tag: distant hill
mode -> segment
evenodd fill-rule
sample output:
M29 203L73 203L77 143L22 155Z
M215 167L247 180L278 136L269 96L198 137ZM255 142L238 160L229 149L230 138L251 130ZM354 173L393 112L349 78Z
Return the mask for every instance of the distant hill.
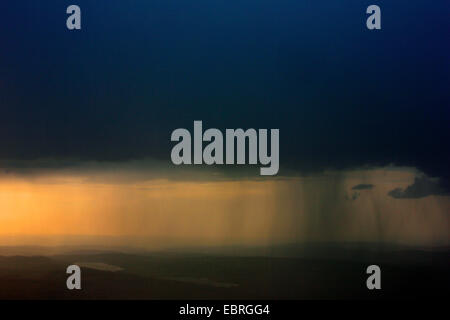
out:
M447 250L428 251L403 249L366 251L347 246L322 249L311 247L298 256L289 257L232 255L215 253L169 252L126 253L106 251L68 251L64 253L45 256L0 256L0 299L271 299L384 299L447 297L450 292L450 280L448 269L450 256ZM66 267L78 261L82 266L82 291L66 290ZM369 264L378 264L382 271L382 291L368 291L365 285L367 277L365 270ZM29 253L41 249L37 248L14 248ZM91 268L109 265L115 268Z

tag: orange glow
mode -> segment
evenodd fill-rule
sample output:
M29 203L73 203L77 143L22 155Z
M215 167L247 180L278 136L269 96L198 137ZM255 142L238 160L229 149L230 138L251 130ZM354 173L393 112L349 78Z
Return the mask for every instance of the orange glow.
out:
M412 182L414 174L407 171L367 170L312 176L303 178L217 181L204 182L160 180L149 180L145 182L90 182L80 176L37 177L33 179L0 178L0 236L25 236L29 235L58 236L80 235L152 238L184 245L223 245L238 244L245 245L303 241L387 241L420 244L449 244L449 198L432 196L420 199L394 199L386 195L388 191L400 186L404 187ZM353 185L359 183L374 183L375 189L363 192L354 202L345 198Z

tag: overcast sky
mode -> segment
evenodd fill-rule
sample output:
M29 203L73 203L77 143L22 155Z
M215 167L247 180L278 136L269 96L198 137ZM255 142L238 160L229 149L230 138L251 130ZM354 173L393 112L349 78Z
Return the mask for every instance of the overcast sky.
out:
M0 55L0 160L32 160L40 158L120 161L130 159L153 158L170 162L170 133L179 126L192 130L193 120L203 120L204 128L280 128L281 167L308 171L325 168L346 168L370 164L379 165L389 164L415 166L431 175L449 177L450 152L448 147L450 114L448 18L449 8L445 1L410 1L380 2L383 18L382 30L371 32L365 28L365 1L350 1L344 4L334 1L191 1L133 1L133 7L122 1L77 1L82 11L82 31L69 32L65 27L67 0L54 3L27 1L0 4L2 14L0 40L2 44ZM18 161L11 161L3 166L19 165Z
M0 2L0 140L0 195L3 200L3 232L32 233L41 232L136 234L158 232L170 224L166 234L198 235L217 242L228 237L238 241L321 239L326 235L331 239L402 240L421 243L448 243L448 196L450 176L450 120L450 44L448 37L450 9L447 1L376 1L382 11L382 30L370 31L365 28L367 1L297 1L293 0L193 1L170 0L160 1L134 0L133 5L119 0L77 1L82 13L82 30L73 32L66 29L66 11L69 1L42 2L30 1ZM176 167L170 162L171 132L177 128L193 129L193 120L203 120L203 128L280 128L280 169L278 177L259 179L259 167ZM197 211L206 215L218 208L217 216L202 219L201 228L187 229L180 223L196 221ZM207 223L220 227L220 233L203 234ZM260 210L264 216L256 227L249 224ZM174 213L182 209L191 210L182 220ZM183 198L193 194L199 196L189 205ZM146 224L148 209L156 207L151 213L153 221ZM385 172L381 185L373 173ZM61 211L74 212L73 219L60 215ZM56 221L54 225L42 230L47 220ZM207 181L215 183L213 189L204 188ZM401 227L405 219L410 221L409 229ZM151 188L144 195L137 188ZM161 190L169 192L155 200ZM92 195L104 196L99 203ZM108 186L98 191L98 184Z

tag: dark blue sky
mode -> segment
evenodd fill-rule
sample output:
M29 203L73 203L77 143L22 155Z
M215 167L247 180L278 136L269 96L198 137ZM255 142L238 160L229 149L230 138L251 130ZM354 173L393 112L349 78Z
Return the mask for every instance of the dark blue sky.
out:
M203 120L204 127L229 128L280 128L281 168L291 168L304 172L326 168L347 168L356 166L389 164L417 166L431 175L449 177L450 63L450 6L447 0L381 1L282 0L198 1L167 0L29 1L3 1L0 6L0 160L28 160L31 166L37 158L123 161L148 157L170 161L170 132L179 127L192 128L193 120ZM365 28L366 9L369 4L378 4L382 11L382 30L370 31ZM82 31L66 30L66 7L77 3L82 9Z

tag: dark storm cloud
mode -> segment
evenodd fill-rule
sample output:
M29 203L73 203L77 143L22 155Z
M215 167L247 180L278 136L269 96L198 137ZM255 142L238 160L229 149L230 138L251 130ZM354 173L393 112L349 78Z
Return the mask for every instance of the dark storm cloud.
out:
M170 132L180 127L192 130L193 120L203 120L204 128L280 128L280 175L292 172L312 172L330 168L341 169L363 166L381 166L390 164L417 167L431 176L450 177L450 150L441 143L450 140L449 44L446 30L450 28L446 1L412 1L380 2L383 12L383 30L370 32L364 26L366 4L355 2L343 4L336 1L263 1L249 0L233 2L199 1L134 1L132 6L122 1L77 1L82 10L82 31L69 32L65 27L66 7L71 3L64 1L35 2L37 1L1 1L0 9L2 13L0 39L2 46L0 53L0 160L7 160L11 170L26 161L31 166L40 166L36 159L55 159L55 164L68 161L122 162L150 158L170 164Z
M53 178L57 178L78 177L85 183L94 183L101 182L121 183L140 182L160 179L174 181L195 181L199 182L212 181L256 180L260 181L267 178L259 175L259 168L249 165L238 165L224 168L219 166L178 166L174 165L170 162L157 160L150 158L143 158L145 159L121 161L82 161L78 159L37 159L32 161L22 160L6 161L0 160L0 178L5 178L38 179L42 177ZM283 177L275 176L269 180L283 179Z
M450 196L450 189L445 188L438 179L431 179L425 176L421 177L416 177L413 184L410 185L404 189L398 188L392 190L387 194L390 196L397 199L416 199L425 197L433 195L444 196Z
M345 195L345 197L343 197L347 200L349 200L353 201L358 199L360 195L360 193L358 192L354 192L349 196L350 195Z
M353 185L352 190L369 190L373 188L375 186L372 184L359 184L354 186Z

